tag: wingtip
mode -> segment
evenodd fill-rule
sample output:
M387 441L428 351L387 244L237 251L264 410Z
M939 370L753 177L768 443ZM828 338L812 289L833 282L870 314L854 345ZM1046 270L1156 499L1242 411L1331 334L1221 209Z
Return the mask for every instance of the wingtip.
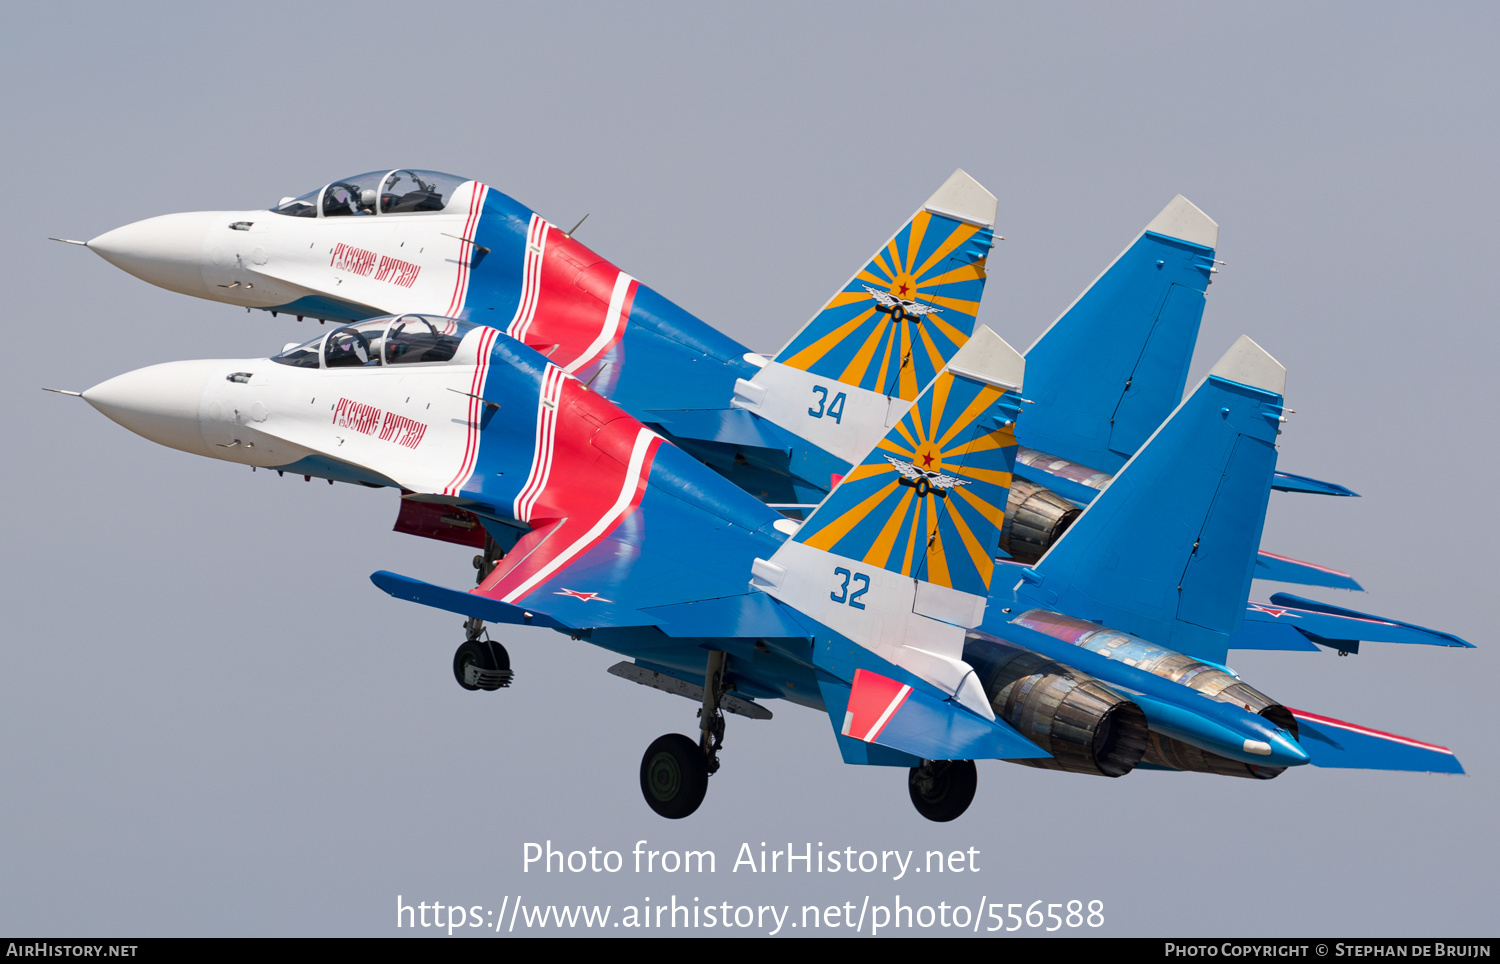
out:
M970 376L995 385L1019 391L1024 383L1025 361L1023 356L987 326L978 325L970 338L952 357L947 367L955 373Z
M1246 335L1242 335L1210 370L1209 374L1284 396L1286 369L1272 356Z
M924 210L987 227L993 227L996 221L998 203L997 198L963 170L958 168L923 205Z
M1216 248L1219 226L1200 209L1179 193L1147 226L1145 230L1210 248Z

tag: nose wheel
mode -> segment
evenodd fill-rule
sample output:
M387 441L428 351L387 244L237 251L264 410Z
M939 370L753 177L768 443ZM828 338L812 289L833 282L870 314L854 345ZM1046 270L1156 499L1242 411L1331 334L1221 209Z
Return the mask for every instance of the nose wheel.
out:
M484 621L472 616L464 622L466 640L455 652L453 667L455 677L460 686L469 691L482 690L491 691L510 686L514 676L507 650L499 643L488 639ZM486 535L484 552L474 557L473 564L477 572L476 581L481 584L505 555L494 539Z
M977 787L977 768L972 760L950 761L924 761L921 766L911 768L909 774L909 794L916 809L924 817L935 822L948 822L962 815L973 800Z
M510 686L514 675L510 667L509 654L501 644L487 639L470 639L459 646L455 654L453 666L455 677L460 686L466 690L482 690L491 691Z

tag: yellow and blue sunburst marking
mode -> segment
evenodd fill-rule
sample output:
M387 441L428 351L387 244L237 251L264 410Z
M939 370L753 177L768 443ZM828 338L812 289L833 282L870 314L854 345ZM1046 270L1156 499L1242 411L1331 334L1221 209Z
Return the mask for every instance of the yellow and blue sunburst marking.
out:
M774 359L788 366L884 394L913 400L972 334L985 282L985 261L993 242L993 230L924 211L917 213Z
M1016 445L1013 427L1020 401L1015 393L945 371L869 456L846 477L793 538L806 545L929 582L978 595L987 595L1012 477Z

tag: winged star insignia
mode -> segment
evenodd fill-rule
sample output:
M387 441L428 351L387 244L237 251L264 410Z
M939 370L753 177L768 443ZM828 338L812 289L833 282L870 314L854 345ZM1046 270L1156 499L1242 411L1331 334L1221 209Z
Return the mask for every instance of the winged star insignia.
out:
M945 494L947 490L957 486L971 484L968 480L960 479L947 474L920 468L912 463L887 455L885 459L894 466L905 481L917 486L919 494L924 494L924 488L938 490L939 495Z
M898 320L903 317L919 319L929 314L942 311L935 306L921 303L914 300L901 299L868 285L861 285L876 299L878 310L894 313Z

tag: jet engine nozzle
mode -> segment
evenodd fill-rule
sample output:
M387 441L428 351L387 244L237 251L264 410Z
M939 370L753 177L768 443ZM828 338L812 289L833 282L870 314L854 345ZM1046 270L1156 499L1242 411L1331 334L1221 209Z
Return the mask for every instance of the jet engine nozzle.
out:
M1151 733L1142 762L1157 767L1263 779L1273 778L1287 767L1306 764L1310 757L1297 741L1298 725L1291 711L1220 667L1158 645L1139 637L1073 617L1038 609L1019 614L1013 624L1108 659L1111 665L1126 667L1129 673L1145 673L1168 680L1219 703L1228 704L1248 715L1235 722L1215 721L1196 711L1183 708L1142 693L1135 697L1151 720ZM1107 684L1120 682L1105 672L1098 673Z
M1082 512L1078 506L1040 485L1017 476L1011 482L1000 542L1001 548L1017 561L1028 564L1037 561L1053 543L1057 541Z
M1062 771L1116 777L1129 773L1143 758L1150 736L1147 719L1139 706L1090 677L1043 656L996 641L971 635L966 641L963 659L974 667L996 716L1005 720L1033 742L1053 755L1049 758L1012 761Z
M215 457L201 434L199 416L200 404L208 379L216 375L221 379L224 362L213 360L195 360L158 364L119 375L84 391L83 398L98 411L129 430L159 444L196 454Z
M205 238L210 227L225 220L226 213L209 211L169 214L131 223L107 232L87 241L87 247L117 267L147 282L172 291L199 297L211 296L203 276Z

